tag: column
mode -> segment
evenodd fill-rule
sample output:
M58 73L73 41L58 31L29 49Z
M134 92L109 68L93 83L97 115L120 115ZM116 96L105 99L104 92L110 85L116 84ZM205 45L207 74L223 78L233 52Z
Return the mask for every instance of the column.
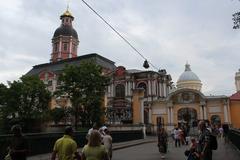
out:
M171 124L171 126L174 122L174 118L173 107L172 105L170 108L170 113L171 117L170 115L171 121L170 120Z
M148 81L148 88L147 86L148 90L148 95L151 95L151 83L149 79Z
M152 110L153 109L149 108L149 122L151 125L152 121Z
M127 87L128 89L127 84L127 80L125 83L125 96L127 96Z
M166 83L163 83L163 96L166 97Z
M171 124L171 108L169 107L167 108L168 120L168 124Z
M141 109L141 112L140 115L141 113L140 118L141 116L140 120L141 118L141 123L144 123L144 101L143 103L144 99L142 97L141 102L141 107L140 105Z
M224 122L228 123L228 121L229 123L228 118L227 105L225 103L224 106Z
M231 116L230 111L229 102L227 105L228 117L228 121L231 125Z
M202 105L198 106L201 108L199 108L200 114L199 112L200 116L201 121L203 118L203 109Z
M206 108L207 110L206 106L203 106L203 113L204 113L203 117L204 121L206 119L208 119L207 114Z

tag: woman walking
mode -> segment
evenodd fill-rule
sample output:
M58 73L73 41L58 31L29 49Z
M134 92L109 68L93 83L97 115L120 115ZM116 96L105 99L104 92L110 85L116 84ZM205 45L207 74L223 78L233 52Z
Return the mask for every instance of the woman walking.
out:
M167 133L164 128L160 128L158 132L158 143L159 151L161 154L161 158L164 159L165 157L166 152L167 154L167 143L168 139L167 141L168 136Z
M104 146L104 145L101 144L101 136L99 132L94 130L93 130L90 135L89 140L87 145L85 145L82 151L82 160L109 160L109 158L106 150Z

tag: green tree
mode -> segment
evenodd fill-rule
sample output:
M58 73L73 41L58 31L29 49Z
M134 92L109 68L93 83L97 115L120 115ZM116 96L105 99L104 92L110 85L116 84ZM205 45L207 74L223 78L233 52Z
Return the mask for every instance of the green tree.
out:
M99 123L100 119L103 114L102 104L103 100L104 94L105 89L110 79L102 75L102 68L90 61L84 61L78 66L69 65L64 68L63 72L58 79L62 82L57 93L59 95L64 95L69 97L71 101L74 112L75 120L75 129L79 121L81 121L83 125L88 124L86 125L91 125L95 122Z
M49 107L48 105L51 97L51 95L49 91L47 91L46 87L42 81L36 76L31 76L33 77L27 76L23 76L17 81L9 82L9 86L5 91L3 85L2 88L2 92L6 92L4 97L2 97L4 105L3 104L2 111L2 115L7 118L4 119L6 120L5 124L11 125L15 123L20 123L22 124L25 131L32 131L32 129L37 129L33 127L39 127L40 123L40 121L44 120L45 116L48 111Z

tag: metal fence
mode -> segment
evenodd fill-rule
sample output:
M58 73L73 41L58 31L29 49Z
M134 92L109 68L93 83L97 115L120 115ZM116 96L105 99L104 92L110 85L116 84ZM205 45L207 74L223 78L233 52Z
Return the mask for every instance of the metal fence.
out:
M229 139L240 151L240 130L238 129L232 129L230 131L229 129L229 134L228 137L229 135Z
M35 133L33 134L26 134L24 135L28 141L29 147L30 150L29 155L34 155L48 153L52 152L53 146L56 140L64 135L62 134L64 133ZM132 131L115 131L111 132L111 135L113 139L113 143L128 141L133 140L142 139L143 137L143 131L141 130L136 130ZM9 146L12 135L0 135L0 159L3 159L4 155L8 154L7 153L7 147ZM86 138L86 136L87 132L75 132L75 134L74 138L76 141L78 145L78 147L82 147L87 143Z

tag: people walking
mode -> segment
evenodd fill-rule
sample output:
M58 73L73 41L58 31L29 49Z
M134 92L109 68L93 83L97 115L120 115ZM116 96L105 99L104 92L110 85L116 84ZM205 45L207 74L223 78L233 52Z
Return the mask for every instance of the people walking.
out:
M89 140L87 146L86 144L82 150L82 160L109 160L108 154L106 149L103 144L102 146L101 143L101 136L99 132L95 130L93 130L90 135Z
M105 135L103 136L103 140L102 141L108 153L109 159L111 160L112 158L112 138L110 134L110 131L106 128L104 131Z
M77 150L77 144L73 139L73 130L71 126L65 128L65 132L63 137L58 139L55 143L54 145L53 152L51 158L51 160L55 160L57 155L58 159L59 160L71 160L75 159L80 160L81 158L81 157Z
M20 125L14 125L11 129L11 130L13 134L9 148L10 151L9 151L11 159L14 160L26 160L28 151L28 145L27 140L22 134L22 129Z
M180 141L181 135L180 136L181 132L181 131L177 126L174 130L174 135L175 143L175 147L178 147L176 146L180 147Z
M164 159L165 157L166 152L167 154L167 147L168 137L167 133L164 128L159 128L159 130L157 134L158 136L158 143L159 151L161 154L161 158Z
M209 128L208 130L204 121L200 121L198 127L199 125L200 134L198 140L198 153L200 153L201 160L212 160L212 150L210 144L210 134L211 134L209 130Z

